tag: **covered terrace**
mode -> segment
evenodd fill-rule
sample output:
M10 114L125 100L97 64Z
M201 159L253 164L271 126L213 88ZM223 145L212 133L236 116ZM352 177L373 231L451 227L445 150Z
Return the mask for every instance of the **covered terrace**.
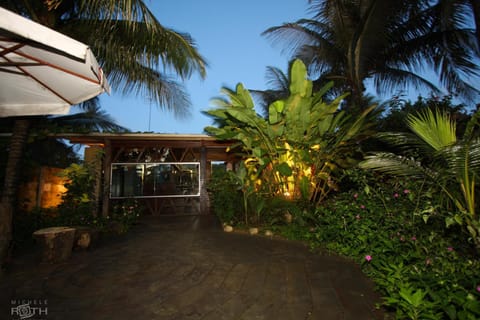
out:
M232 142L219 141L213 137L202 134L115 133L90 133L88 134L63 134L62 138L67 139L71 143L85 145L85 161L94 169L96 178L95 195L98 212L104 216L108 215L110 208L116 201L124 199L137 199L142 202L146 209L146 213L154 215L165 214L208 214L210 209L206 183L211 175L212 163L219 162L225 163L227 169L232 168L235 161L235 156L227 151Z

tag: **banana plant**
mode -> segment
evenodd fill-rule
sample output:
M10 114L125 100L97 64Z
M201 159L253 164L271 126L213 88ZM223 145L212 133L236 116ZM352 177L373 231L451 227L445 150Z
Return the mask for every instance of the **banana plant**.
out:
M380 152L367 156L360 166L367 169L371 169L398 176L407 176L413 179L428 182L430 187L439 194L441 202L450 211L449 207L454 208L453 213L445 218L447 226L456 223L465 228L478 250L480 250L480 223L476 201L480 192L477 182L480 174L480 140L476 133L480 123L480 111L476 112L470 119L463 137L457 139L456 128L456 122L447 114L438 110L433 111L429 109L417 114L408 114L406 123L413 133L384 133L378 137L403 151L399 154Z
M206 127L205 131L222 140L235 140L230 149L237 148L248 170L250 179L256 180L257 187L267 191L272 196L282 196L296 200L305 199L316 202L322 201L329 192L336 188L335 172L356 162L353 155L358 148L357 140L366 132L367 125L366 117L373 110L374 105L354 120L338 109L346 95L341 95L329 103L322 98L334 83L329 83L317 92L313 92L312 81L308 79L306 67L299 59L291 64L290 73L289 94L287 98L275 101L269 107L268 117L264 118L257 113L250 93L240 82L234 90L223 87L222 91L226 98L218 98L212 101L218 107L205 113L214 119L217 126Z

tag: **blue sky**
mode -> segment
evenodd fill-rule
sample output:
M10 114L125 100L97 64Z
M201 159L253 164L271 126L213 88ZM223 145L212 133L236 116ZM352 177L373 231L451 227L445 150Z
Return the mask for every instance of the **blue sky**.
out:
M100 95L102 108L107 112L120 124L135 132L153 131L159 133L202 133L204 127L211 124L211 119L202 115L200 111L214 108L209 101L213 98L219 96L222 86L233 87L239 82L252 89L266 89L265 71L267 66L274 66L286 71L288 63L288 56L281 53L282 46L273 46L261 33L270 27L279 25L285 22L292 22L309 16L307 12L308 6L307 0L288 1L268 0L245 0L241 1L213 0L202 1L194 0L183 0L167 1L147 0L146 2L162 24L178 31L189 33L195 40L200 53L205 57L209 64L205 81L195 75L184 83L192 101L191 118L178 120L171 114L152 105L150 118L150 104L144 96L124 96L116 92Z
M214 108L210 100L221 95L220 91L223 86L234 88L237 83L242 82L247 88L263 90L267 89L265 76L266 66L274 66L286 72L289 58L286 54L282 54L283 42L274 47L261 33L270 27L277 26L287 22L293 22L301 18L310 18L307 0L290 0L286 1L270 0L244 0L240 1L218 0L177 0L171 1L145 0L159 21L165 26L181 32L189 33L196 42L199 52L208 61L207 77L203 80L197 75L183 82L192 102L191 117L186 119L177 119L170 113L150 104L147 97L130 95L126 96L113 91L110 96L104 93L100 96L102 107L109 114L121 125L135 132L178 133L202 133L204 128L211 124L211 119L203 115L202 111ZM410 89L410 93L406 98L414 102L420 92ZM429 96L425 92L422 96ZM389 97L377 97L383 99Z

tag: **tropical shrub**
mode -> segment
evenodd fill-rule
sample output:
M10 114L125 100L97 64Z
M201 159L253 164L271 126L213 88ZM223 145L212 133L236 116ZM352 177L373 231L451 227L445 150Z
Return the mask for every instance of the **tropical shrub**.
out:
M220 169L218 167L214 167L211 178L208 183L207 188L210 197L211 205L213 212L219 219L223 223L232 224L236 224L243 221L243 213L242 209L243 205L243 201L241 191L242 186L233 172Z
M105 218L104 222L105 228L113 230L106 230L116 233L125 233L129 231L138 221L144 211L143 207L137 199L131 198L116 200L112 207L111 214Z
M477 213L477 204L475 200L480 196L480 190L476 181L478 181L480 170L480 139L475 129L480 125L480 111L473 115L468 123L462 138L457 138L455 121L446 113L429 109L415 115L410 113L407 118L407 123L413 134L407 133L382 133L379 137L400 149L402 153L378 152L369 155L360 165L364 168L371 169L399 176L407 176L425 185L430 192L438 193L441 197L437 198L439 207L446 208L448 213L445 220L448 225L459 224L470 237L471 242L480 250L480 217Z
M359 141L365 133L366 125L366 117L373 107L354 119L339 110L339 106L345 95L341 96L330 102L324 101L323 96L333 84L328 84L317 92L312 91L312 81L308 80L306 67L299 59L291 63L289 93L287 98L273 102L269 107L267 120L256 113L252 97L242 84L238 84L235 90L222 89L227 98L213 100L219 108L205 112L218 123L218 127L209 126L205 130L220 139L234 141L231 148L237 151L242 158L246 171L243 183L246 192L253 194L263 194L269 197L283 197L297 201L312 201L318 203L324 200L331 191L337 189L337 178L341 170L357 163L359 151Z
M271 226L285 222L282 217L288 212L297 209L297 203L278 197L274 197L258 192L250 185L250 181L246 177L246 170L242 162L236 171L214 170L207 187L210 197L213 213L219 218L222 223L233 225L244 225L246 226L250 224Z

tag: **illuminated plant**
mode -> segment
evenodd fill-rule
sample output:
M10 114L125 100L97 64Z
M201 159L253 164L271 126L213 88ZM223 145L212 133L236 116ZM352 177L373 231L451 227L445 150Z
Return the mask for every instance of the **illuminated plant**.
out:
M213 100L218 107L205 113L214 118L219 127L208 126L205 130L222 140L233 140L231 150L239 150L247 171L247 177L257 189L271 196L282 196L295 200L306 200L318 203L322 201L330 191L337 188L337 171L356 164L356 155L359 150L357 142L366 131L365 118L374 107L372 106L355 120L340 110L339 106L346 95L339 96L334 101L324 101L323 96L334 85L330 82L317 92L313 92L312 81L308 79L305 65L299 59L291 64L290 74L289 95L286 99L276 101L270 104L268 117L264 118L257 114L251 94L242 84L237 84L235 91L224 87L221 91L226 95L226 99L220 98Z

